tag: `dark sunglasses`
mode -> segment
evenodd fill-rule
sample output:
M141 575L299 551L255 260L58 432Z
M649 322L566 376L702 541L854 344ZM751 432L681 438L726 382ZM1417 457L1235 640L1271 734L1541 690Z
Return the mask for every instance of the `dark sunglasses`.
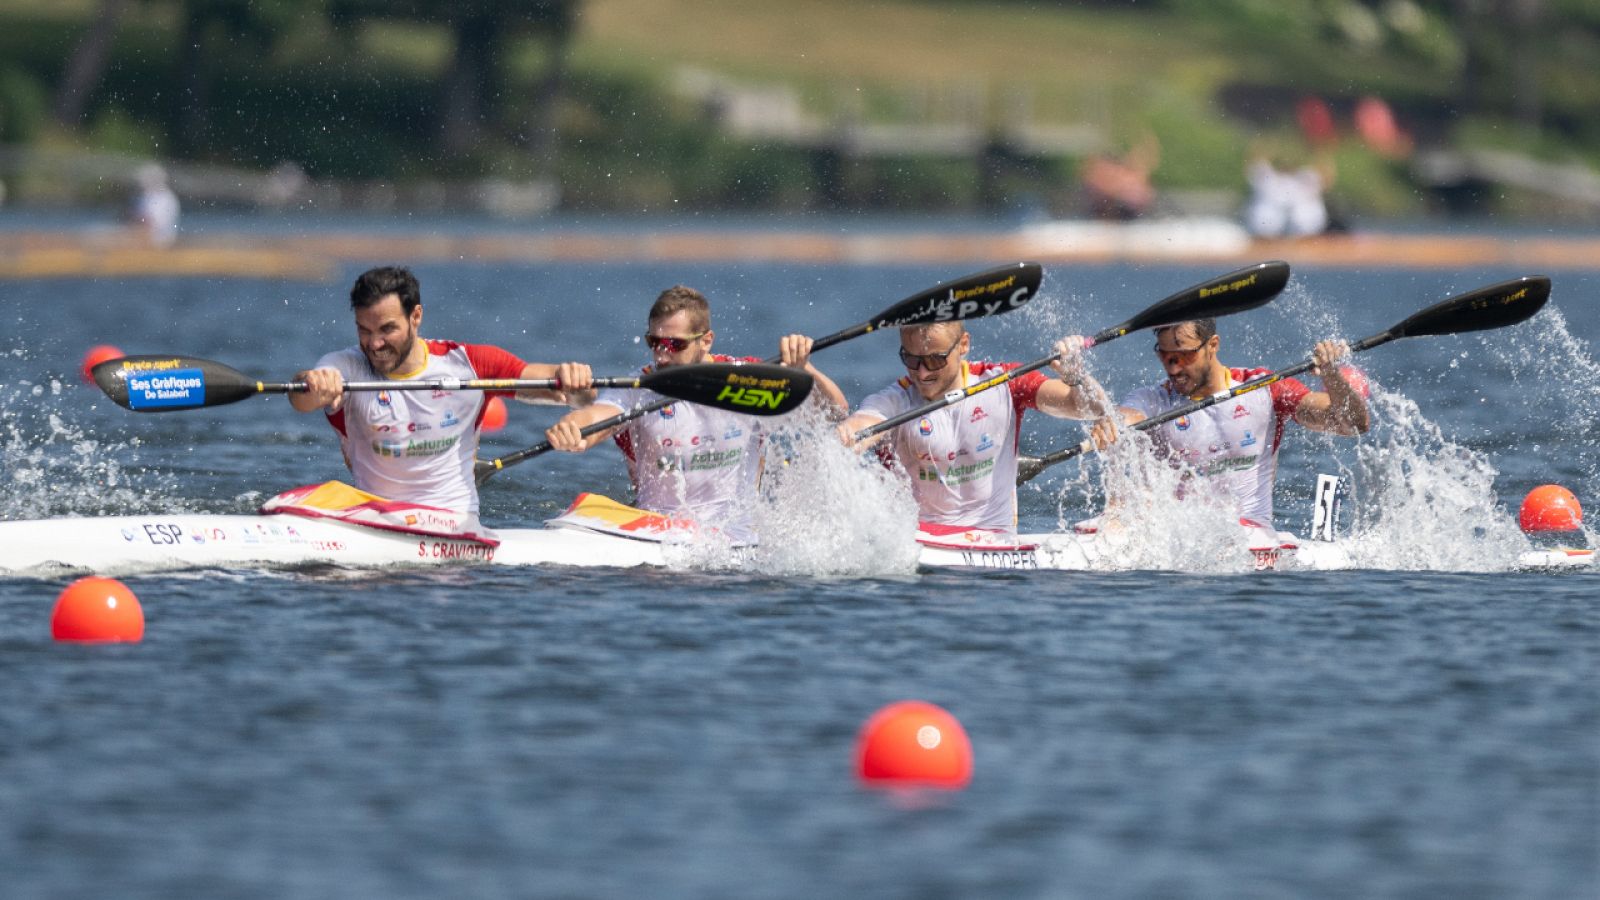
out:
M1189 365L1194 361L1198 353L1205 348L1204 344L1191 348L1164 349L1157 344L1153 349L1160 360L1164 363L1170 358L1175 359L1179 365Z
M685 337L668 337L646 334L644 339L649 349L655 351L664 349L670 353L679 353L684 351L692 342L705 336L709 331Z
M899 351L899 356L902 362L908 370L914 371L920 368L930 371L940 371L947 365L949 357L960 343L959 337L957 341L951 348L941 353L925 354L912 354L902 347Z

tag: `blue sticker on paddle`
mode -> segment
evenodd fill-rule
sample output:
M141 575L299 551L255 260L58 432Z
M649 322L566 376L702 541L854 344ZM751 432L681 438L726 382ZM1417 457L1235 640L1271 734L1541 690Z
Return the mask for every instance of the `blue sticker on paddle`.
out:
M190 368L148 373L129 373L127 379L129 407L134 410L194 407L204 406L205 397L205 375L201 368Z

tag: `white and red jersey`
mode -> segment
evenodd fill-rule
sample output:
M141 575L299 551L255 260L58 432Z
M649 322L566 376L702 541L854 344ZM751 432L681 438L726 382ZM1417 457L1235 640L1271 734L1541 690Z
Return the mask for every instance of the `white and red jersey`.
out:
M1201 475L1224 497L1233 500L1242 523L1272 527L1273 497L1278 452L1284 427L1311 389L1291 377L1273 383L1264 390L1255 390L1161 425L1151 433L1157 445ZM1137 389L1122 400L1121 405L1152 417L1191 402L1191 397L1174 392L1169 383ZM1228 387L1271 373L1270 369L1230 369Z
M894 428L887 441L897 461L912 477L912 488L922 521L937 524L1015 532L1017 517L1016 491L1017 445L1024 410L1037 408L1037 392L1047 379L1036 370L1006 383L1005 388L987 390ZM857 411L888 419L927 403L909 378L903 377L892 386L866 397ZM1017 363L964 362L960 378L953 390L968 387L1017 367Z
M472 469L486 397L495 394L510 396L513 392L408 390L346 393L341 409L327 417L340 435L343 452L357 486L364 491L387 498L477 514L479 502ZM405 373L406 379L472 378L520 378L526 363L509 352L493 346L426 340L428 362L422 371ZM347 381L379 380L358 346L326 354L316 367L338 369Z
M759 479L764 434L761 418L681 401L635 419L615 432L614 439L625 456L636 496L634 505L651 512L689 519L718 529L737 542L755 540L751 515ZM646 389L607 389L599 392L596 402L624 411L667 399ZM710 362L755 362L759 360L712 354Z

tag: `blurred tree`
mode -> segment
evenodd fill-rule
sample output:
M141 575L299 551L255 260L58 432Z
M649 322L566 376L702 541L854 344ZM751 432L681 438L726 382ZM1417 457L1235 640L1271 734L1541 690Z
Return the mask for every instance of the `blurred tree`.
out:
M493 120L509 109L502 72L509 42L517 36L531 36L545 40L548 50L544 74L534 83L530 118L514 130L514 137L532 149L543 167L553 166L555 111L565 80L567 58L581 0L457 0L453 4L425 0L330 0L334 23L344 26L366 19L412 20L443 25L451 31L454 45L450 65L441 82L438 133L438 148L453 159L469 155L480 143Z
M89 28L70 54L54 101L54 116L58 124L69 130L77 130L82 123L88 98L103 76L117 29L129 4L129 0L101 0Z

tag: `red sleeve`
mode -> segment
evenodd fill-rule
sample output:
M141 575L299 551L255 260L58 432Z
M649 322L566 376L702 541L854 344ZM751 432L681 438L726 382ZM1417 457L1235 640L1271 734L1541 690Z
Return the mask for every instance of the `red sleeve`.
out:
M1293 378L1286 378L1269 385L1275 416L1280 423L1292 418L1299 405L1311 391L1303 382Z
M496 346L473 344L463 344L468 359L477 377L491 379L520 378L526 363L514 354Z
M1019 418L1025 409L1037 409L1037 395L1039 390L1048 380L1040 370L1034 370L1011 380L1008 384L1010 389L1013 406ZM1007 370L1016 368L1018 364L1007 364L1003 367Z

